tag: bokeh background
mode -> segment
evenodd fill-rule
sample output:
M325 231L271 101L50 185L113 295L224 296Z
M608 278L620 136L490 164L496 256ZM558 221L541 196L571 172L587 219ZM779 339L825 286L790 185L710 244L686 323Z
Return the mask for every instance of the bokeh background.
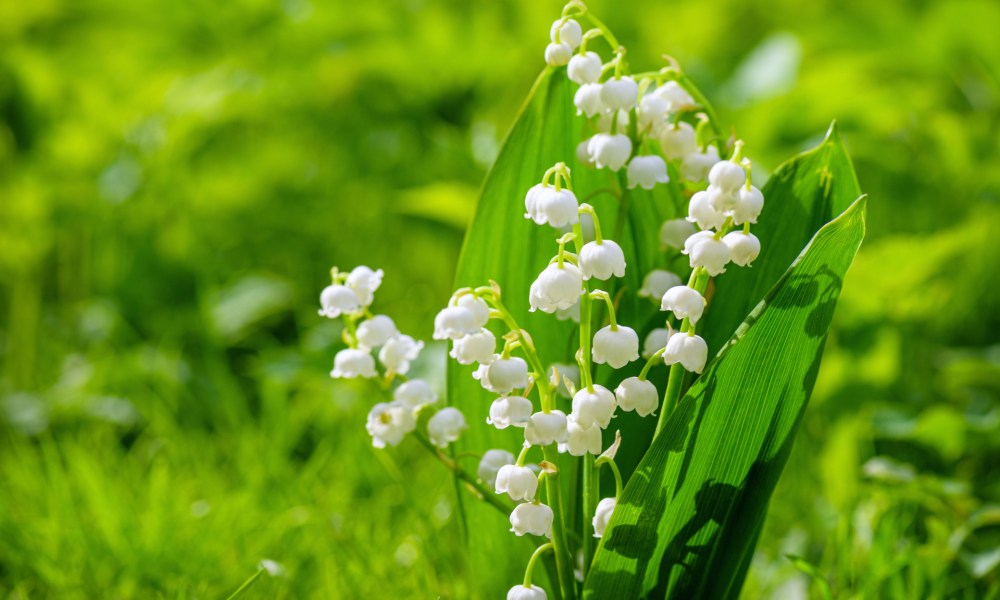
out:
M374 451L362 425L372 399L365 389L331 382L327 374L340 337L338 328L315 313L330 265L382 267L387 278L375 302L407 332L429 340L434 311L444 303L478 187L537 72L559 2L430 0L386 1L235 0L230 2L90 0L0 1L0 598L224 598L269 559L272 572L252 590L259 597L308 598L466 597L470 577L453 508L455 490L442 468L411 442L391 451ZM744 593L745 597L997 597L1000 593L1000 169L1000 5L994 1L795 1L694 0L615 2L590 3L627 46L634 68L657 68L664 52L674 55L748 144L756 165L766 170L817 142L836 117L870 201L869 236L846 284L815 395L780 485ZM440 346L419 367L440 380Z

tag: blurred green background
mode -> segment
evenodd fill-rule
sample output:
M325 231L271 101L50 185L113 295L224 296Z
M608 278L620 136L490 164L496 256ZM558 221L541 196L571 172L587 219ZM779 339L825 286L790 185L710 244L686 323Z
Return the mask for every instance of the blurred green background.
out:
M333 383L327 375L340 330L315 312L329 266L367 264L387 271L376 305L410 334L429 340L433 314L449 295L453 270L480 183L537 72L559 2L413 0L402 2L34 0L0 2L0 598L219 598L233 591L268 558L279 565L251 591L258 597L466 597L468 578L451 484L442 468L409 441L396 450L374 451L362 425L372 400L362 387ZM816 142L836 117L870 200L869 236L847 282L816 391L779 489L744 593L745 597L979 598L1000 596L1000 205L1000 4L994 1L677 1L591 2L627 46L634 68L656 68L664 51L676 57L746 141L756 166L766 171ZM419 368L438 378L443 361L439 346Z

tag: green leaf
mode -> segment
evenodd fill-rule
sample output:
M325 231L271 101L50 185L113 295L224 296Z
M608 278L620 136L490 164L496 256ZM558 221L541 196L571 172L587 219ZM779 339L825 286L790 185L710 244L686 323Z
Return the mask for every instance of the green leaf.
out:
M800 256L754 310L682 400L629 481L597 553L584 593L587 598L628 597L737 598L765 517L768 501L785 463L818 371L823 345L845 274L864 236L865 199L861 197L838 218L821 228Z

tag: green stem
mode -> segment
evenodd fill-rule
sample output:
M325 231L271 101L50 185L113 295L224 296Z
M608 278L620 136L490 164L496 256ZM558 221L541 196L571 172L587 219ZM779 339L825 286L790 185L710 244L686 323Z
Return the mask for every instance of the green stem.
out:
M228 600L235 600L243 596L263 573L266 571L262 568L250 577L236 590L226 599Z
M622 495L623 487L623 481L621 473L616 463L612 458L607 461L608 466L611 468L615 479L616 487L616 501L620 500Z
M677 405L687 372L680 363L675 363L670 366L668 381L666 390L664 394L664 399L654 436L658 436L664 427L667 419ZM682 335L682 333L678 333L674 335Z
M466 483L478 493L481 499L497 509L506 516L509 516L514 507L504 502L495 494L493 490L489 490L474 477L467 472L456 462L451 458L445 455L426 438L422 433L416 431L412 433L421 443L425 447L436 456L443 465L450 470L460 479Z
M660 348L655 354L651 356L638 375L638 379L642 381L646 380L649 371L655 364L655 363L659 362L662 356L665 351L665 348Z
M583 483L582 518L583 566L582 570L585 579L589 570L594 551L594 543L592 518L595 512L599 493L597 485L597 477L599 467L595 467L595 458L591 453L586 453L583 458Z
M550 412L552 408L552 391L546 374L547 372L539 357L535 348L524 335L522 330L511 313L495 295L490 294L489 298L495 309L505 323L516 335L521 344L521 348L535 372L542 375L534 382L538 388L543 412Z
M581 385L593 392L591 345L592 341L591 329L592 325L592 304L589 292L589 282L583 281L583 293L580 298L580 321L579 326L581 355L580 359ZM583 244L582 227L579 222L573 225L577 253L579 253Z
M565 524L561 498L560 477L558 472L548 474L545 480L546 494L548 503L554 514L551 541L555 558L561 597L565 600L573 600L576 596L576 592L571 555L566 544L565 531ZM544 459L554 465L558 464L558 452L556 443L543 447Z
M618 328L615 312L614 304L609 293L603 290L596 290L589 295L594 299L601 300L605 302L609 312L609 321L611 330L615 332Z
M543 553L548 550L553 549L552 543L548 542L538 547L534 552L530 558L526 568L523 583L524 587L531 588L532 586L531 580L534 568L536 563Z

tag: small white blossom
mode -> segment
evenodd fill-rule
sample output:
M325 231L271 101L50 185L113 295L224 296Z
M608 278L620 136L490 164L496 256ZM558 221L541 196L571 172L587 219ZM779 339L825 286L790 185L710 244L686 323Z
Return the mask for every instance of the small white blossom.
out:
M538 485L538 480L536 475L530 468L513 464L508 464L499 468L495 481L495 492L499 494L506 493L514 501L529 501L534 500Z
M734 193L738 191L746 182L746 170L741 164L728 160L717 162L708 173L708 180L709 184L716 187L725 192Z
M510 515L511 531L520 536L527 534L550 537L553 518L553 511L547 505L529 502L517 505Z
M600 77L603 65L600 57L596 52L589 51L583 54L575 54L569 61L567 69L568 78L575 83L580 84L585 84L597 82Z
M721 240L717 240L713 236L699 239L696 243L692 244L688 253L691 268L704 267L710 276L715 276L725 272L725 267L730 260L730 254L729 247Z
M487 423L501 430L510 426L525 427L533 411L533 406L529 399L519 396L502 396L493 401L490 407Z
M357 349L345 349L338 352L335 356L333 369L330 374L332 378L354 378L359 377L372 378L377 376L374 359L368 351Z
M460 306L448 306L437 313L435 320L433 338L437 340L449 339L456 340L470 334L477 333L482 326L477 324L477 319L475 314L467 308Z
M382 269L374 270L366 266L361 265L353 269L346 279L346 284L357 296L362 306L369 306L373 300L374 292L380 287L384 274Z
M470 311L473 316L474 322L477 328L485 327L489 319L489 308L487 304L483 299L471 294L464 294L456 300L456 305Z
M679 276L669 271L659 269L648 272L643 281L643 284L638 293L639 296L652 299L656 303L660 302L664 293L670 288L681 284L681 280Z
M687 238L684 243L684 247L682 250L682 254L689 254L696 245L702 241L714 238L715 232L711 231L700 231L693 234Z
M554 42L566 43L570 48L575 50L582 42L582 29L579 23L573 19L559 19L554 22L550 28L550 40Z
M604 82L601 95L603 103L612 110L630 110L637 105L638 95L638 85L632 77L624 76L623 77L610 79Z
M602 450L602 431L600 427L595 424L585 428L578 423L574 415L570 414L567 418L567 441L559 445L559 452L564 453L568 453L573 456L582 456L587 453L594 455L599 455Z
M594 537L599 538L603 537L610 519L616 507L616 498L610 497L601 500L596 508L595 514L592 521L594 532Z
M427 424L428 435L431 441L434 445L442 448L447 447L448 444L459 439L461 432L465 430L467 426L464 416L461 411L454 407L445 407L435 413L430 419Z
M644 189L649 190L653 189L657 183L667 183L669 180L666 164L660 156L656 155L649 155L647 156L636 156L629 162L627 170L627 184L629 189L633 189L638 186Z
M706 303L705 298L696 290L686 285L671 287L663 296L660 307L662 311L671 311L679 319L689 318L692 324L696 323L702 316Z
M553 186L544 186L536 190L537 186L532 188L534 192L530 190L525 202L526 211L525 217L531 219L538 225L547 224L557 229L577 222L579 205L577 198L569 189L563 188L558 190Z
M637 112L637 124L640 133L650 130L654 132L658 132L663 124L667 113L669 109L669 103L662 98L654 94L646 94L641 98Z
M621 382L615 391L615 395L618 407L625 411L635 410L639 416L644 417L654 413L659 406L659 395L654 385L647 380L641 380L637 377L629 377Z
M687 370L697 373L701 373L707 360L707 344L700 336L689 334L679 333L672 336L667 344L666 351L663 356L665 364L669 365L679 363Z
M680 169L682 177L687 180L693 182L697 182L705 180L709 171L720 159L717 148L713 145L708 145L704 152L692 152L684 156Z
M555 66L565 66L569 62L572 55L572 50L568 44L562 43L551 43L546 46L544 54L545 60L548 65Z
M378 355L380 362L390 371L405 375L409 370L411 361L416 360L424 345L423 341L416 341L410 336L401 334L389 339L381 348Z
M626 135L599 133L590 138L588 145L588 152L597 168L608 168L613 171L619 171L628 160L632 150L631 140Z
M716 210L725 213L727 213L735 207L738 195L736 191L728 191L714 185L709 185L706 191L709 198L710 205Z
M668 81L656 89L653 94L663 99L668 103L670 112L675 112L691 110L697 108L698 104L688 92L675 81Z
M609 325L602 328L594 335L592 355L594 362L598 364L606 363L614 369L618 369L639 358L639 341L638 336L634 329L619 324L616 329Z
M354 291L344 285L335 284L325 287L321 293L320 299L321 307L318 314L330 318L336 318L341 316L341 314L350 314L359 311L361 305L359 299Z
M511 357L507 358L498 358L492 361L487 368L487 376L494 392L501 394L508 394L514 389L525 389L528 384L528 366L525 360L519 357Z
M549 366L548 373L549 381L555 385L555 372L558 371L559 375L558 385L555 392L560 396L566 398L572 398L572 393L569 386L572 386L573 393L580 385L580 370L578 366L574 364L556 363Z
M383 448L387 445L396 446L405 435L415 429L415 422L411 408L398 402L378 403L368 413L366 429L372 437L373 446L377 448Z
M483 328L479 332L467 335L454 341L452 349L449 354L460 364L469 365L474 363L489 364L494 358L496 347L496 337L490 330Z
M691 125L685 122L678 122L677 124L669 125L662 128L660 132L660 143L662 152L667 160L680 160L689 155L697 152L696 131Z
M530 286L529 299L530 311L541 310L547 313L551 313L559 309L568 309L577 303L583 292L583 275L578 267L568 262L561 264L555 263L548 265Z
M411 379L394 388L393 395L394 400L405 406L415 409L428 404L432 404L438 400L438 396L429 383L421 379Z
M683 218L666 220L661 226L659 233L659 238L663 247L668 247L676 249L681 249L686 239L695 232L694 226L690 222Z
M753 233L744 233L741 231L734 231L724 236L722 241L728 246L729 250L730 258L732 262L740 266L748 266L758 257L761 247L759 239Z
M671 329L665 328L654 328L646 337L643 344L642 358L649 359L657 352L665 348L669 339L674 333Z
M537 446L545 446L554 442L565 443L567 439L567 418L564 412L556 409L549 412L536 412L531 416L525 429L525 439L529 444Z
M581 249L578 257L579 267L584 279L595 278L601 280L606 280L613 276L624 277L626 265L625 258L622 248L614 241L605 239L600 242L595 241L586 243Z
M598 83L587 83L580 86L574 96L574 105L576 106L578 115L586 115L587 118L591 118L605 110L606 108L601 98L601 93L602 85Z
M722 226L726 219L725 214L713 207L711 200L711 194L707 191L700 191L693 194L689 202L689 215L686 219L693 223L697 223L700 228L705 229L713 229Z
M764 198L760 190L755 186L751 186L749 190L745 188L741 188L737 194L737 199L733 211L733 221L734 225L741 225L746 222L755 223L763 207L764 202Z
M376 315L358 324L356 332L357 340L362 347L370 349L380 347L399 332L395 324L391 318L385 315Z
M515 458L513 454L503 449L490 449L485 452L479 463L477 470L477 477L488 487L494 487L499 469L506 465L510 465L515 462Z
M580 427L587 428L596 425L603 429L608 426L613 416L616 406L615 398L611 391L600 385L595 384L592 391L586 387L579 390L574 396L572 402L572 415Z
M507 592L507 600L547 600L547 596L543 588L533 585L529 587L522 585L516 585Z

